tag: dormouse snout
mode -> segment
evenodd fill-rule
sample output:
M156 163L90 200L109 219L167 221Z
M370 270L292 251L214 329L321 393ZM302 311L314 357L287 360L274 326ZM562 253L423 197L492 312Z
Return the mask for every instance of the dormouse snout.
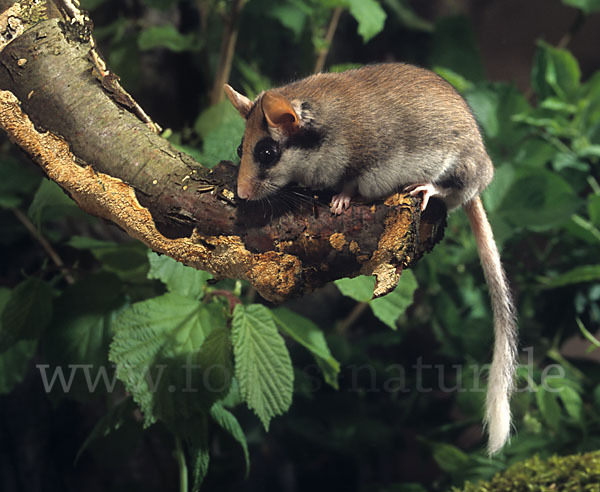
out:
M225 90L228 97L241 116L246 119L246 128L242 142L238 148L238 154L241 159L237 182L237 193L240 198L246 200L258 200L274 193L291 181L292 173L285 171L285 167L278 167L286 148L286 141L292 136L301 131L301 120L291 101L279 93L268 91L262 94L253 102L230 87L226 84Z

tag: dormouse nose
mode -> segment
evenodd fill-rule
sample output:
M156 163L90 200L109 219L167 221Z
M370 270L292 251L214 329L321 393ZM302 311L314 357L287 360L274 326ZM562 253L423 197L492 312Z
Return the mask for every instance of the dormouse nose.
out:
M251 195L251 191L249 186L244 183L240 182L238 182L237 187L237 193L240 198L245 200L249 199Z

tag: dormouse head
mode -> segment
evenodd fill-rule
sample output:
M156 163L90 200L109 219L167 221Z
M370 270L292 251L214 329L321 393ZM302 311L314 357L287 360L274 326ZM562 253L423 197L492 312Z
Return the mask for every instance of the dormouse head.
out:
M246 121L246 127L242 142L238 148L238 154L241 160L237 184L238 196L243 199L254 200L263 198L275 192L293 180L294 170L289 160L290 152L286 153L288 144L293 137L302 131L302 122L299 116L301 110L291 101L277 92L269 91L260 94L254 102L234 90L229 85L225 85L225 91L230 101Z

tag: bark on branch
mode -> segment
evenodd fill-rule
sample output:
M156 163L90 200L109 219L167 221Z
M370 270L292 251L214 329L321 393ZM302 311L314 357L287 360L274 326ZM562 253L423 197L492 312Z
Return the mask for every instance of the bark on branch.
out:
M71 0L55 1L28 0L14 3L0 2L0 125L25 152L87 212L110 220L157 252L164 253L188 265L214 273L218 277L248 279L265 298L276 302L306 292L337 278L361 274L377 275L376 295L383 295L395 287L402 269L412 265L442 237L445 220L444 206L434 202L422 216L419 210L419 200L399 194L377 204L355 204L341 216L332 216L326 207L303 201L292 207L283 203L271 205L240 202L235 195L236 166L225 161L210 171L176 149L156 133L156 127L118 83L118 78L106 69L95 50L89 21L83 16L74 18ZM318 198L327 204L327 195Z

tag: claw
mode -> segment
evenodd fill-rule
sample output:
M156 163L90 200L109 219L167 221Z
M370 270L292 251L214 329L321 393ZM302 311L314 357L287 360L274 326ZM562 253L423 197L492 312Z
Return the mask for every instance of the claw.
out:
M404 189L405 192L410 192L410 196L415 196L419 194L419 193L423 193L422 200L421 209L423 212L426 208L430 198L437 195L444 196L445 194L442 189L431 183L425 184L418 184L406 186Z
M333 196L330 204L331 212L339 216L343 211L349 207L351 200L351 195L343 192L339 194L334 196Z

